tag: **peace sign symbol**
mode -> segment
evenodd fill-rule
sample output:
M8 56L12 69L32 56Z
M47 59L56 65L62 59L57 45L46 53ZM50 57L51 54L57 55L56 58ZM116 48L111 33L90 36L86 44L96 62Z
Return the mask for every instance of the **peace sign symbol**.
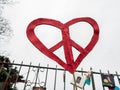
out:
M77 18L70 21L64 24L56 20L51 19L41 18L35 20L30 23L27 28L27 36L28 38L34 46L44 54L50 58L55 61L67 70L72 73L74 73L74 72L78 66L81 62L86 56L93 48L97 42L99 37L99 29L98 25L95 20L92 20L94 19L87 17L83 17L85 18ZM89 43L85 48L82 47L71 39L70 37L69 30L69 26L73 25L74 24L79 22L86 22L90 24L93 28L93 35L90 42ZM38 39L34 32L35 27L39 25L44 25L42 24L46 25L50 25L55 27L61 30L62 36L62 40L58 43L52 47L48 49L40 40L39 37ZM64 49L64 51L66 62L66 63L61 60L58 56L53 53L53 52L61 47L62 45ZM79 51L80 53L75 61L73 58L72 47L73 47Z

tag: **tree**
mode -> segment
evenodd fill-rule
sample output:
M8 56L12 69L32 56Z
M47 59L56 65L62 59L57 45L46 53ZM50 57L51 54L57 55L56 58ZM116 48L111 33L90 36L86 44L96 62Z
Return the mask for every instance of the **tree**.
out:
M17 82L24 82L24 80L22 80L23 76L22 75L18 75L19 73L16 67L14 69L13 66L9 63L11 63L8 57L2 56L0 56L0 84L1 82L5 83L5 88L3 89L2 87L2 90L13 90L13 87L12 87L16 81L17 79ZM4 8L5 5L12 4L13 1L11 0L0 0L0 42L6 42L6 39L8 44L8 39L9 41L12 35L12 30L7 19L6 19L2 16L2 12ZM0 50L0 53L4 51ZM1 87L0 89L1 90Z
M16 80L18 81L16 82L26 82L24 81L23 79L22 81L23 77L22 75L18 75L19 73L16 67L14 69L12 65L13 64L9 64L11 63L8 57L2 56L0 56L0 82L5 83L5 88L2 90L16 90L18 89L14 89L13 85L15 84Z
M2 40L9 39L11 37L12 33L12 31L8 22L7 19L6 19L1 16L0 17L0 42Z
M0 41L4 39L8 39L6 38L10 39L8 38L11 37L12 33L12 31L10 26L8 20L3 17L2 16L2 11L4 8L4 6L9 4L13 2L10 0L0 0Z
M0 47L3 47L4 45L3 44L7 45L9 40L10 40L13 34L13 30L11 28L8 20L6 19L2 15L4 15L2 13L4 13L2 12L4 10L4 7L6 5L12 4L12 0L0 0ZM6 52L5 50L2 50L2 48L0 48L0 55L5 53L4 52ZM7 43L7 44L6 43Z
M0 0L0 4L8 4L14 1L12 0Z

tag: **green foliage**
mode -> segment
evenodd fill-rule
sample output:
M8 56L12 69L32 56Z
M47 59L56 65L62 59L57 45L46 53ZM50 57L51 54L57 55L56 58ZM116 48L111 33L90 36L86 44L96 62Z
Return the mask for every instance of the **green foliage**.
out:
M8 58L4 56L0 56L0 82L5 82L9 84L5 87L9 90L16 90L18 89L13 89L12 87L13 85L16 81L17 78L17 82L24 82L24 80L22 80L23 76L17 74L19 74L19 73L16 67L14 69L12 65L13 64L9 64L11 63L9 59L10 58ZM4 61L4 65L3 63Z

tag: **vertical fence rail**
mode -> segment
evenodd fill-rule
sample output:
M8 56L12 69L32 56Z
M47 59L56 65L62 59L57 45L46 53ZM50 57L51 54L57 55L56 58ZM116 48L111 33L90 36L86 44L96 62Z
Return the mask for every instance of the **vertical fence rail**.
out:
M118 74L116 70L116 75L120 86L120 79Z
M5 85L4 89L7 90L7 87L6 87L9 83L8 79L10 75L12 67L11 66L7 76L5 81ZM8 63L7 63L8 65L10 64ZM14 65L14 60L13 63Z
M44 88L46 88L47 80L48 75L48 71L49 65L47 65L46 72L45 81Z
M19 69L18 73L17 74L14 86L14 90L15 90L16 86L16 82L18 81L19 75L22 67L23 61L22 61L20 66Z
M66 90L66 70L64 70L63 77L64 86L64 90Z
M101 73L102 75L101 69L100 72L101 79L103 90L105 90L104 86L103 85L102 78Z
M56 90L56 86L57 74L57 67L56 65L55 74L54 85L54 90Z
M37 83L39 72L40 68L38 68L37 71L35 83L35 88ZM40 67L40 64L37 66Z
M28 79L28 78L30 71L31 65L32 63L30 61L30 66L29 66L26 78L24 86L24 89L23 90L27 89L26 88L26 86Z
M17 76L19 76L19 74L22 72L20 71L26 67L28 67L26 73L25 81L23 86L23 90L56 90L58 89L57 86L61 85L62 82L63 84L64 85L59 88L62 90L62 89L64 90L68 90L68 84L70 84L71 86L72 87L72 85L71 85L69 81L68 83L68 79L70 81L69 78L67 78L68 77L69 77L70 74L66 74L67 71L63 69L57 67L57 66L54 68L48 66L50 65L48 65L45 67L44 67L39 64L38 66L32 65L32 63L28 64L30 65L23 64L23 62L20 63L22 64L17 64L13 62L12 63L8 63L2 62L4 63L0 63L1 64L0 71L1 73L1 71L4 66L4 64L7 64L12 65L16 67L20 66L19 67L18 74ZM97 75L95 74L100 75L100 79L101 81L99 82L102 82L102 75L101 77L102 72L101 70L98 72L94 72L92 68L90 68L90 71L92 71L91 74L90 78L92 83L91 84L89 87L93 90L96 90L97 87L95 82L96 80L97 79L93 76ZM36 71L37 69L35 76L36 74L35 82L32 82L29 80L30 81L31 89L26 89L28 81L29 76L32 75L31 72L31 68L36 68ZM44 84L42 88L40 84L41 83L39 79L39 83L38 81L39 77L38 79L39 75L40 77L42 76L40 72L38 71L42 69L44 70L42 72L46 71L45 72L43 76L45 77L40 78L44 80ZM111 75L114 75L115 78L116 76L119 84L118 88L119 86L120 88L120 78L119 78L120 76L116 70L115 74L113 74ZM84 71L82 67L81 70L79 70L75 71L81 73L82 77L83 76L89 71ZM11 70L9 70L8 76L6 78L5 87L8 83L8 79L11 72ZM46 86L50 86L47 84L51 84L54 83L53 89L52 89ZM18 78L19 77L17 77L15 81L14 88L17 86L17 82ZM59 78L59 73L57 72L60 72L63 77L61 78ZM102 84L102 90L106 90L107 89L103 86L103 82ZM89 89L86 89L86 86L84 86L82 90L87 90ZM39 87L37 88L31 88L33 87L37 87L37 84L39 84ZM60 80L62 81L60 83L56 83ZM77 89L74 86L73 84L73 88L74 89ZM51 74L52 70L55 72L53 74L52 72ZM111 74L108 70L107 72L109 74ZM52 74L52 77L48 77L50 76L49 75ZM50 74L49 74L48 76L48 70L49 72ZM73 79L73 77L70 78L70 79ZM78 88L78 90L81 90L81 89ZM6 90L7 90L6 86L5 89ZM35 73L34 71L33 73ZM48 79L50 78L50 80ZM72 90L72 88L71 88L71 90ZM33 84L35 85L32 85ZM91 86L93 87L90 87Z
M92 72L91 73L91 77L93 90L96 90L95 87L94 77L92 69L91 67L90 69Z
M81 70L81 74L83 77L83 71L82 73L83 69L82 67ZM83 87L83 90L85 90L85 87Z

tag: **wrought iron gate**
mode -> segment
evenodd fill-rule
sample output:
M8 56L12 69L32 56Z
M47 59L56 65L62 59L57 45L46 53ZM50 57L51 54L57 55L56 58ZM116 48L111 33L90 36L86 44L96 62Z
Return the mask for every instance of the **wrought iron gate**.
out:
M31 64L33 63L31 63L27 65L28 64L23 64L23 62L20 63L22 64L12 63L8 63L6 64L10 64L14 66L14 67L18 67L19 74L22 74L24 76L25 82L21 83L17 83L16 81L14 87L18 86L18 90L75 90L74 85L71 85L70 82L73 77L70 73L61 68L55 67L49 67L49 65L43 66L40 65L40 64L37 66ZM102 72L101 69L99 72L95 72L91 70L93 69L91 67L90 69L92 72L90 77L91 81L91 84L89 86L85 85L82 90L88 90L89 87L89 90L109 90L105 87L104 87L101 76ZM115 74L112 74L115 78L115 84L117 81L117 85L120 86L120 80L119 76L120 76L116 71ZM82 69L80 70L75 71L78 72L82 75L86 74L89 71L85 71ZM0 71L1 73L2 66L0 67ZM110 74L109 71L106 73ZM3 63L1 64L5 64L7 63ZM99 89L100 88L102 89Z

